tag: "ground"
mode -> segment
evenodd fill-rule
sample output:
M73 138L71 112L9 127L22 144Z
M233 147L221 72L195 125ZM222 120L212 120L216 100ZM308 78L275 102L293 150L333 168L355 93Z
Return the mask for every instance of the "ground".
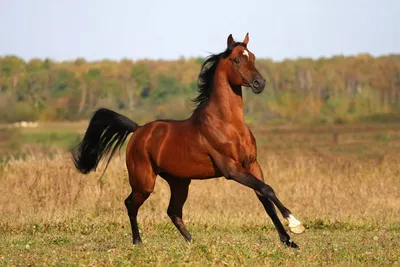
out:
M78 173L74 168L69 155L65 150L66 143L81 135L81 127L70 128L71 135L62 134L67 127L47 125L45 129L25 129L19 135L24 141L19 156L5 157L0 165L0 265L184 265L205 266L221 265L238 266L293 265L297 266L324 265L380 265L400 265L400 158L398 154L400 142L399 133L396 127L373 127L371 131L364 127L337 126L326 132L313 133L310 129L255 129L260 161L267 181L275 190L282 201L305 226L307 231L299 235L291 234L292 239L299 245L300 251L283 247L272 224L252 191L232 181L221 179L192 182L187 202L184 208L184 220L194 239L192 244L186 244L167 216L166 211L169 199L168 184L159 177L154 192L139 212L139 223L144 245L134 247L131 243L131 232L123 201L130 192L122 153L113 160L105 175L101 176L104 164L94 173L85 176ZM53 142L47 142L46 136L53 138Z
M170 222L164 221L149 225L143 228L144 245L133 247L130 241L130 233L127 222L97 221L70 221L52 225L47 225L45 229L31 229L27 226L19 231L2 233L3 239L0 244L2 264L17 265L33 264L44 265L58 264L63 265L157 265L161 266L172 265L188 265L199 266L220 265L236 266L241 265L252 266L279 265L301 266L320 265L388 265L399 264L400 246L398 241L400 237L399 229L393 228L386 229L363 226L339 225L341 226L328 225L321 227L309 225L306 232L294 238L301 248L297 250L285 248L280 244L275 231L270 225L265 226L259 225L227 225L221 226L196 223L188 223L195 240L192 244L187 245L183 239Z

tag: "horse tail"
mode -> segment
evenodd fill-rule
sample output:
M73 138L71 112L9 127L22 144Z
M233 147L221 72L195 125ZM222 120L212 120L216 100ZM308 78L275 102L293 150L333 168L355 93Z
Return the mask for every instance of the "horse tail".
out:
M73 160L75 166L81 173L86 174L93 170L95 170L100 160L106 155L110 153L106 166L104 170L105 171L110 161L117 149L120 150L128 135L138 129L139 125L128 118L127 117L106 108L101 108L96 111L91 119L88 127L83 139L72 152Z

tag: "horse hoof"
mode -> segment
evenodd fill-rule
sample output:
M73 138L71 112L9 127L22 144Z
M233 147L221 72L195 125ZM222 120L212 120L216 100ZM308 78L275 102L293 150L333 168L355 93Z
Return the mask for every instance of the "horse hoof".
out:
M289 239L288 241L282 241L285 246L296 249L299 249L298 245L296 243Z
M136 240L138 239L132 241L132 242L134 246L142 246L143 244L142 240Z
M303 233L305 230L304 226L301 224L291 227L289 225L289 228L292 233L299 234Z
M305 230L304 226L302 225L300 221L295 218L291 213L287 218L287 219L289 223L289 227L291 232L297 234L303 233Z

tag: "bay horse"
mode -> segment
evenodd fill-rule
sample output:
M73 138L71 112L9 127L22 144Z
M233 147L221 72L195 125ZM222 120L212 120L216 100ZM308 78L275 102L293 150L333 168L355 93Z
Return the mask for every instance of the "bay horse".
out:
M116 151L121 148L128 135L132 133L126 149L126 164L129 176L129 182L132 190L125 202L131 225L133 245L142 242L138 228L137 215L140 207L153 191L157 175L165 179L170 187L171 195L167 213L173 223L187 242L191 242L192 238L182 219L182 209L188 195L189 185L192 179L206 179L224 177L235 181L254 190L272 221L283 244L289 247L298 248L285 230L277 215L274 205L278 208L284 218L288 220L290 230L295 233L304 232L304 227L280 201L271 186L265 183L262 170L257 160L256 140L244 119L243 109L242 86L251 88L252 92L259 95L264 89L266 81L255 67L255 55L247 49L249 38L248 32L242 42L236 42L231 35L227 36L227 49L219 54L211 55L203 62L199 76L198 85L199 94L195 100L197 105L191 116L185 120L156 120L141 126L124 116L111 110L103 108L97 110L91 119L83 139L72 153L75 166L81 173L86 174L95 169L102 158L110 153L105 169Z

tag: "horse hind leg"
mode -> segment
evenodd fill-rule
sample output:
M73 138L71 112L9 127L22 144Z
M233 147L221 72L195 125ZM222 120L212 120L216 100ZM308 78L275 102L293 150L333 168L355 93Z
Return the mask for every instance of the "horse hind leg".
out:
M139 209L142 205L148 198L154 189L156 176L149 163L148 166L144 165L140 168L136 165L132 175L129 176L129 180L132 190L131 194L126 198L125 203L130 221L132 233L132 238L133 244L138 244L142 243L140 235L138 226L137 217ZM127 168L131 171L132 169Z
M125 205L127 209L129 218L130 220L132 235L132 240L133 244L141 244L142 242L139 231L137 219L138 211L140 207L150 195L150 193L134 192L132 192L125 200Z
M166 174L160 174L168 183L170 187L171 193L170 201L168 206L167 213L173 223L187 242L190 243L192 239L191 235L187 229L182 219L182 210L187 198L188 194L189 187L191 180L189 179L181 179L170 176Z

